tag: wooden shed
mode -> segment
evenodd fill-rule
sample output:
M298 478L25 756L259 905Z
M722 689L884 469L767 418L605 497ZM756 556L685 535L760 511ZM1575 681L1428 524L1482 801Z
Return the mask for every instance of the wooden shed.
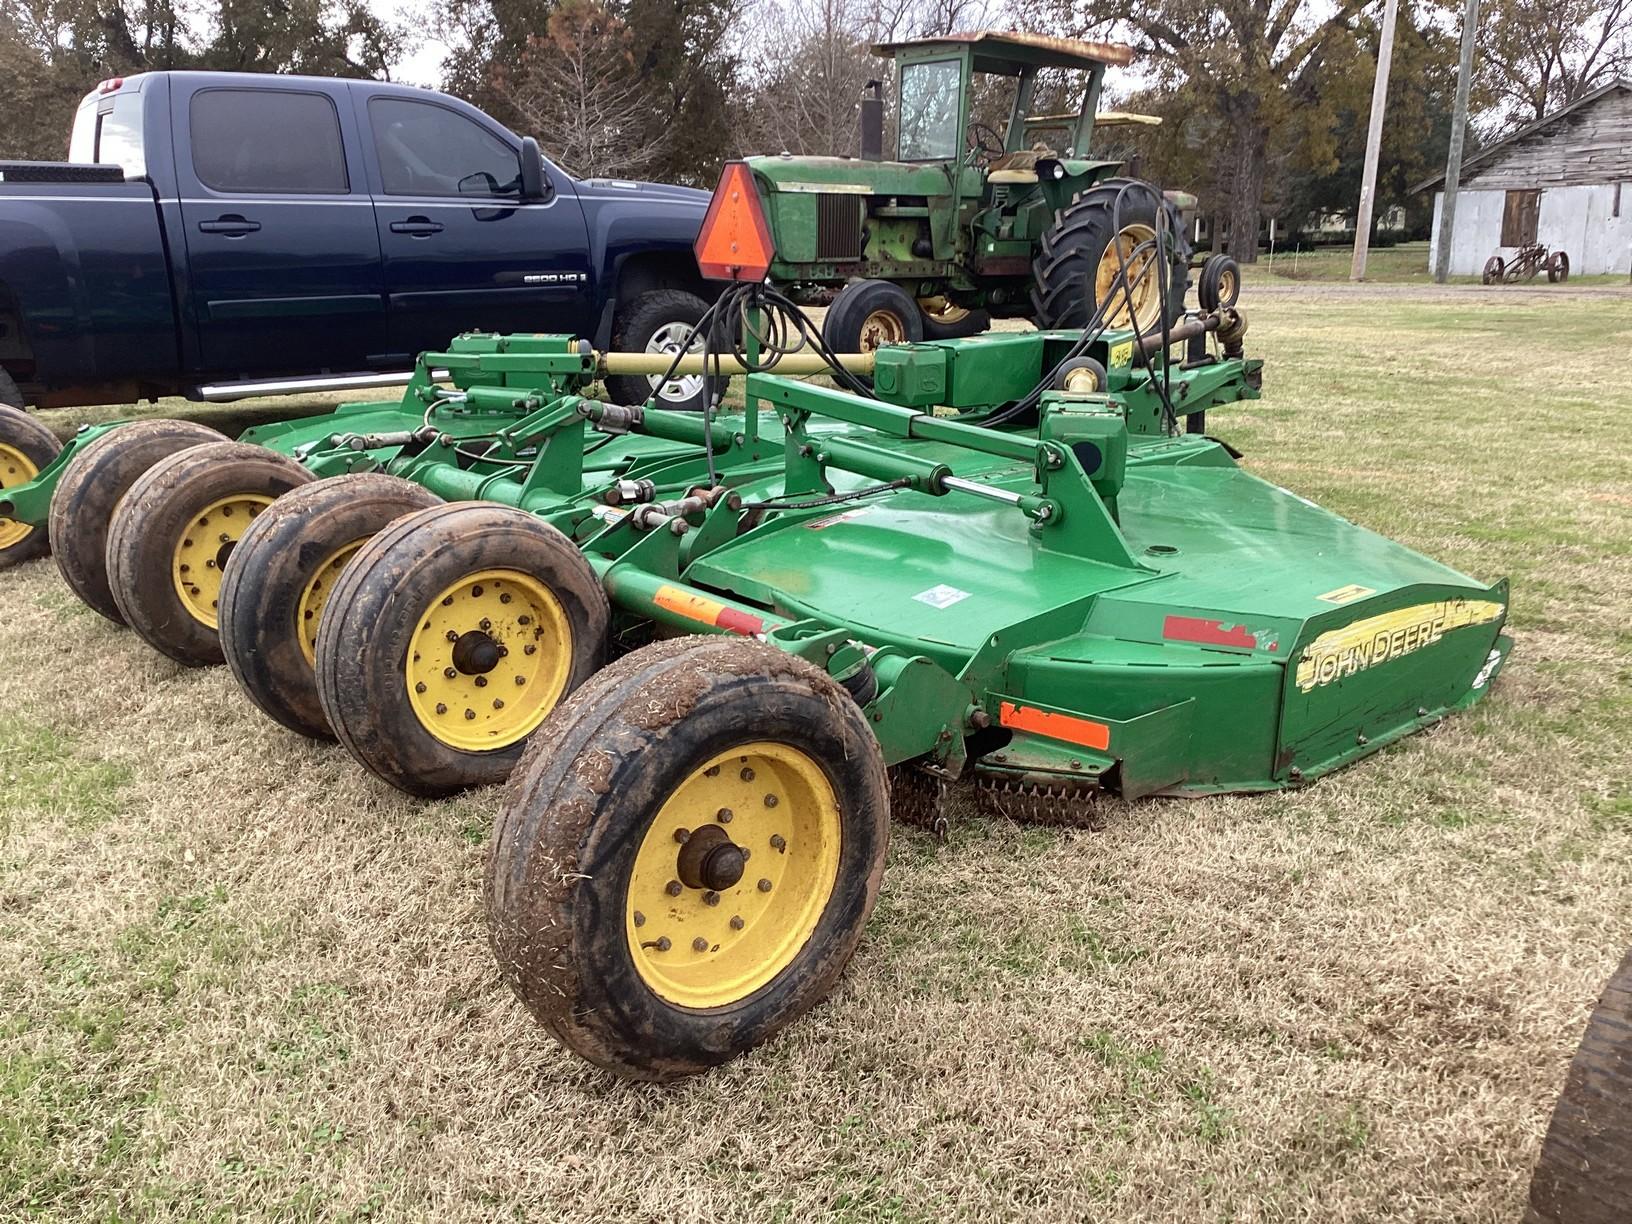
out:
M1591 91L1570 104L1498 141L1465 162L1454 218L1450 264L1452 275L1478 275L1491 254L1511 255L1518 246L1537 241L1569 255L1572 273L1589 275L1632 272L1632 81L1618 80ZM1415 190L1435 190L1435 244L1443 198L1443 174L1418 185Z

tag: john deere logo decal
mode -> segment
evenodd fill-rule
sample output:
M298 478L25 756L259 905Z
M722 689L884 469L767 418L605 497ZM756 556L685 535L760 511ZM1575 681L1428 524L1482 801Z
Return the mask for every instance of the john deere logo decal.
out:
M1496 621L1505 613L1504 605L1490 601L1452 600L1412 606L1370 617L1321 634L1304 651L1297 665L1296 684L1303 693L1439 642L1445 633L1459 628Z

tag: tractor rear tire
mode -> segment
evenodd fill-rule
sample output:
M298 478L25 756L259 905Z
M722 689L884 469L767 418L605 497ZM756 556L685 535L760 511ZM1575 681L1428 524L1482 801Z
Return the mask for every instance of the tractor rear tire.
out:
M283 494L314 479L309 471L290 458L258 446L226 441L190 447L159 461L133 483L112 517L107 546L108 582L120 615L150 646L187 667L220 664L224 658L218 634L218 601L222 572L237 542L254 518Z
M878 896L888 841L890 798L880 749L860 708L826 672L770 646L733 637L688 637L660 642L629 654L595 676L550 718L515 771L494 831L486 891L490 935L501 973L525 1005L563 1044L587 1060L628 1079L663 1081L703 1072L760 1044L828 996L851 958Z
M340 576L321 617L314 667L322 710L338 740L374 775L405 793L434 798L505 780L533 733L559 701L599 669L606 655L611 610L604 589L582 553L563 533L522 510L490 503L455 503L432 507L398 519L362 546Z
M1167 322L1171 327L1183 313L1191 245L1181 229L1178 210L1147 183L1114 177L1078 193L1044 234L1033 262L1034 286L1031 297L1038 328L1083 328L1101 307L1100 297L1118 278L1119 261L1112 237L1120 237L1124 258L1129 248L1154 236L1164 223L1171 240L1166 288ZM1160 285L1147 277L1133 289L1141 334L1159 329L1162 320L1158 310ZM1110 327L1129 327L1124 290L1116 284L1113 302L1105 310ZM1112 220L1120 197L1120 235L1112 235Z
M65 468L52 496L48 525L52 550L64 581L86 605L117 625L125 624L110 587L107 563L107 544L113 516L132 484L160 460L194 446L226 441L222 434L201 424L179 420L154 420L131 423L101 436L74 455Z
M48 428L20 408L0 404L0 489L30 482L59 455L62 445ZM33 526L7 518L0 518L0 570L46 555L50 547L48 532L43 526Z
M654 289L640 295L615 318L612 339L613 351L674 353L691 328L702 319L710 304L695 293L677 289ZM651 399L657 408L702 412L708 403L711 388L717 388L722 399L730 379L707 376L682 376L674 380L668 395L659 392L658 376L620 375L605 379L606 392L612 403L637 406Z
M1604 989L1568 1071L1545 1138L1531 1184L1525 1224L1623 1224L1632 1217L1632 952L1628 952Z
M316 640L326 604L343 570L363 544L398 518L442 503L442 499L421 486L384 473L350 474L315 481L283 496L256 518L240 539L225 570L219 597L220 639L226 662L245 693L258 708L284 727L313 739L335 738L321 706L314 669Z
M835 354L870 353L883 345L920 342L925 336L924 314L915 299L894 282L873 279L853 281L843 287L827 310L822 329L822 339Z

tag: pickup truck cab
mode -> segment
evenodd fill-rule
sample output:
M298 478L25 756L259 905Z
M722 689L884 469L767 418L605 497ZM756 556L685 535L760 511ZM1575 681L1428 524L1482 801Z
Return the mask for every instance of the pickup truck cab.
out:
M44 407L119 402L176 394L205 399L386 384L410 370L415 356L467 330L577 333L601 348L672 351L713 296L697 271L692 249L709 194L676 186L574 178L525 140L463 101L436 92L375 81L207 72L158 72L105 81L77 109L67 164L0 162L0 402ZM703 379L639 379L608 387L613 398L636 403L655 389L668 406L701 406Z

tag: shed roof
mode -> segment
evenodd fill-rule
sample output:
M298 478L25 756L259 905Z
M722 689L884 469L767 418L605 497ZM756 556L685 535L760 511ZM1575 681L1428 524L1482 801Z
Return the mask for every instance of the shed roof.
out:
M1125 44L1083 41L1015 31L982 31L950 34L878 44L871 49L875 55L890 56L900 50L943 47L949 50L969 47L972 51L975 71L1016 76L1024 66L1085 69L1100 65L1126 66L1133 60L1133 49Z
M1583 95L1567 105L1524 126L1463 162L1462 174L1465 179L1496 161L1503 152L1524 139L1541 133L1564 118L1589 106L1614 93L1625 91L1632 92L1632 81L1615 79ZM1410 187L1412 193L1443 187L1446 175L1441 173Z

